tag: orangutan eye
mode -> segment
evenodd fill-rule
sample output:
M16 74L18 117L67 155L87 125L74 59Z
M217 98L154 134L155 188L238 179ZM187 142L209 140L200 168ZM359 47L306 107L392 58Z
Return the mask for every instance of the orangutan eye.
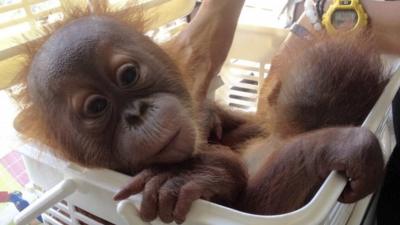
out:
M89 117L96 117L102 115L106 110L108 106L108 101L104 96L98 95L90 95L86 100L84 104L84 114Z
M133 64L125 64L118 69L117 74L117 82L119 86L124 87L130 86L135 84L139 78L139 73L138 66L137 66Z

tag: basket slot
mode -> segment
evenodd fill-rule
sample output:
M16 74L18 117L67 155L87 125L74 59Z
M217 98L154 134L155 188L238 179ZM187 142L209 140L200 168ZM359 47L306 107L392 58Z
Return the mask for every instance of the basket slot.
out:
M73 213L74 217L81 222L85 223L83 224L94 225L104 225L113 224L99 217L84 210L80 208L74 207L75 211Z
M244 97L253 98L257 99L258 98L258 94L254 93L245 92L241 91L233 90L231 89L229 93L229 95L238 95Z
M231 95L230 93L229 98L234 99L236 99L248 102L256 102L257 100L257 98L253 97L244 96L232 94Z
M65 213L66 212L62 213L61 212L53 208L50 208L46 213L50 216L57 219L59 221L67 224L71 224L72 220L70 219L69 214Z
M42 216L44 224L49 225L66 225L58 221L50 216L46 214L42 214Z
M94 220L79 213L76 213L75 216L78 220L85 223L85 224L92 225L105 225L102 223L100 223Z

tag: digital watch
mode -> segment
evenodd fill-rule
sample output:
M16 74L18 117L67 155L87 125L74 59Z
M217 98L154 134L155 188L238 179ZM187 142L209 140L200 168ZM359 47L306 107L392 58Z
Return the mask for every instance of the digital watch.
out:
M367 26L368 22L368 16L359 0L333 0L333 3L329 7L327 11L323 14L322 19L322 23L329 34L333 34L339 31L353 31Z

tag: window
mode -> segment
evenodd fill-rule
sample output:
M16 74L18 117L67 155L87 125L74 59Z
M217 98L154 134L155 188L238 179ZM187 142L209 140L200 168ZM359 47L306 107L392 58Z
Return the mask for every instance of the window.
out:
M0 51L11 48L17 44L15 36L22 33L30 39L36 29L44 23L52 22L62 17L60 0L0 0ZM3 59L7 57L7 55L3 55Z

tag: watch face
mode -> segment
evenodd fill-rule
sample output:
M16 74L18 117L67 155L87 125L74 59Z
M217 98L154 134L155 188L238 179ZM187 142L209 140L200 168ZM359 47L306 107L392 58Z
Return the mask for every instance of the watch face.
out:
M336 10L332 15L331 19L332 25L336 28L334 29L347 30L352 29L356 24L357 23L358 17L357 13L353 10Z

